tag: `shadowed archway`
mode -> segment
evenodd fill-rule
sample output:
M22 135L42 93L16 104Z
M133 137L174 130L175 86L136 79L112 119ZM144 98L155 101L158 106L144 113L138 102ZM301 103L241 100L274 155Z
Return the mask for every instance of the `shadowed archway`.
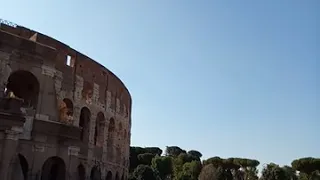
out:
M94 137L94 143L97 147L101 147L103 146L104 138L103 139L104 135L104 132L105 118L103 113L101 112L100 112L97 114L96 123Z
M115 180L120 180L119 177L119 173L117 171L115 178Z
M85 167L81 164L79 165L78 165L77 169L78 175L78 179L76 180L85 180L85 175L86 171L85 173Z
M80 115L79 126L81 129L80 139L84 142L85 142L85 143L89 141L90 124L91 113L89 109L87 107L83 107L81 110Z
M55 157L51 157L46 160L42 167L41 180L65 180L66 174L66 166L64 162L60 157L54 156Z
M94 166L91 171L90 178L90 180L101 180L101 174L99 168L96 166Z
M9 77L7 83L5 91L6 96L15 97L22 99L23 99L23 106L26 107L31 107L35 108L37 107L39 91L40 91L40 85L38 79L31 72L22 70L20 70L13 72Z
M18 163L16 165L18 166L15 166L14 171L14 175L12 175L16 178L22 179L21 178L24 180L28 180L28 171L29 167L28 163L26 159L23 155L19 153L17 156L18 156Z
M105 180L112 180L112 172L110 171L109 170L106 176Z

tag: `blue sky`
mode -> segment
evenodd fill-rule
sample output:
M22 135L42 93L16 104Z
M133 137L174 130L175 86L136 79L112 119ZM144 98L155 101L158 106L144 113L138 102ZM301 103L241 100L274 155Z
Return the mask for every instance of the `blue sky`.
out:
M319 138L320 132L320 1L314 0L300 1L296 0L242 1L203 1L177 0L149 1L145 0L133 1L83 1L69 0L39 1L12 0L1 2L0 17L49 35L67 44L103 64L115 73L125 82L133 97L133 108L132 145L143 146L158 146L164 149L166 145L177 145L188 150L196 149L202 152L205 158L213 156L230 157L244 157L257 158L262 163L273 162L281 164L289 164L292 159L305 156L319 156L320 148Z

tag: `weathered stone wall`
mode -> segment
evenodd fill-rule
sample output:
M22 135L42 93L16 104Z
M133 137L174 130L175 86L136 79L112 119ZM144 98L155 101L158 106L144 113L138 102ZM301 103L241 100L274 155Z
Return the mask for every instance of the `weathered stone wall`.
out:
M69 169L76 173L76 168L79 164L83 164L86 170L86 176L89 177L94 167L99 167L103 180L110 170L114 179L118 173L119 179L122 177L126 178L128 173L129 159L129 151L131 131L131 97L127 89L121 81L110 71L101 65L64 44L47 36L23 27L12 27L1 24L0 29L0 96L2 96L10 75L18 71L26 71L32 73L36 78L39 84L39 94L38 92L36 107L32 108L22 108L25 114L26 120L23 127L23 131L19 136L19 147L17 151L25 156L29 165L33 164L32 176L35 176L47 158L53 156L57 156L62 158ZM88 125L88 142L82 143L77 140L62 140L49 134L40 133L34 129L34 123L39 120L51 123L60 124L64 126L72 126L79 127L82 108L89 108L90 114ZM34 159L35 154L39 157L40 152L42 158ZM86 150L82 152L81 148Z

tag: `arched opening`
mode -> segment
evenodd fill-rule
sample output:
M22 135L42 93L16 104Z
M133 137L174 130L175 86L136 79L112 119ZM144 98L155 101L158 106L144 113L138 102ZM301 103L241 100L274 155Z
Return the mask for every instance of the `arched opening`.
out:
M91 114L90 110L86 107L83 107L81 110L80 117L79 126L81 129L80 140L84 142L88 142L89 140L90 124L90 120Z
M120 180L119 177L119 175L117 171L115 178L115 180Z
M28 163L26 159L23 155L19 154L18 155L19 160L20 164L20 165L22 172L23 176L23 180L27 180L28 178L28 170L29 168Z
M114 158L113 150L114 146L114 142L115 126L115 122L113 118L111 118L109 123L108 132L107 150L108 155L107 156L112 162Z
M47 159L42 167L41 180L65 180L66 174L66 167L64 162L60 157L54 156L56 157L51 157Z
M104 128L105 118L103 113L101 112L100 111L97 115L95 130L94 141L96 146L98 147L102 147L103 145Z
M62 100L59 105L60 121L67 123L71 123L72 122L73 112L73 104L71 100L66 98L64 100L63 98L63 102Z
M110 171L109 170L106 176L105 180L112 180L112 172Z
M90 178L90 180L101 180L101 174L99 168L96 166L94 166L91 171Z
M124 180L124 175L122 175L121 180Z
M78 180L85 180L85 167L81 164L77 167L78 175Z
M89 104L93 103L92 102L93 90L93 84L92 82L84 81L83 83L82 98Z
M21 70L13 72L9 77L5 90L5 96L13 98L21 99L23 102L23 107L26 107L31 108L29 107L35 108L37 107L39 91L40 87L38 79L30 72L22 70Z
M123 129L122 125L121 121L120 123L119 121L118 130L118 136L121 137L122 131L122 127Z

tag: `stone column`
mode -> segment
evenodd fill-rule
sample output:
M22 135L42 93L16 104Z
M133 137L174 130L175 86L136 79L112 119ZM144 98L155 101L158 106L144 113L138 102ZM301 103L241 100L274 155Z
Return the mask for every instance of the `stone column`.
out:
M10 54L3 52L0 51L0 83L0 97L3 97L4 95L4 90L6 86L7 81L11 73L11 68L9 64Z
M78 180L78 175L79 177L77 170L77 168L79 164L78 156L80 151L80 148L76 146L69 146L68 148L69 164L68 169L67 171L70 176L71 174L70 180Z
M19 134L21 133L21 128L14 128L11 130L6 130L5 133L5 138L3 142L3 144L1 156L0 176L2 180L9 180L10 176L10 172L13 172L8 168L10 168L11 162L13 158L16 154L16 149L18 145Z
M93 157L94 150L95 146L94 141L95 128L96 124L96 114L97 114L96 112L92 112L91 114L90 121L90 125L89 129L90 129L89 133L89 137L88 148L89 146L87 160L89 164L92 161Z
M55 120L59 119L59 117L57 113L57 111L51 111L57 109L57 99L55 93L55 83L54 79L56 70L52 66L42 65L41 70L42 68L42 75L39 80L40 82L40 92L37 107L37 112L36 118L47 121L45 120Z

